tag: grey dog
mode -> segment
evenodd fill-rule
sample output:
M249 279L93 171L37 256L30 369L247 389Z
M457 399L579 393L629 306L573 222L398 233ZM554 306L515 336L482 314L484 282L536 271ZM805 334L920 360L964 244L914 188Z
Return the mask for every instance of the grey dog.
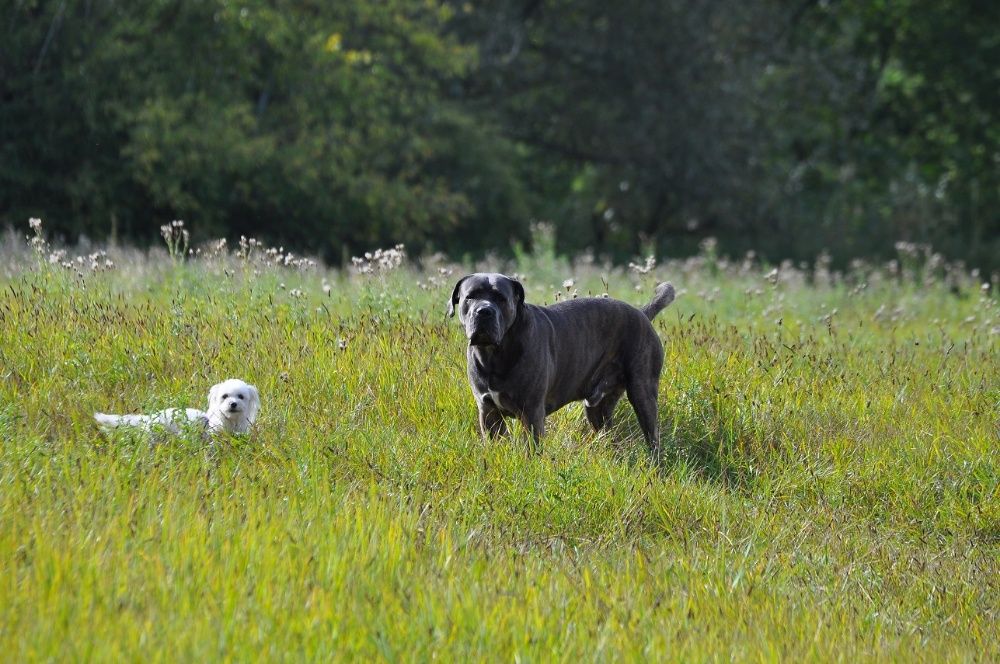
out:
M498 273L475 273L462 278L454 287L448 310L449 317L458 312L469 342L467 351L468 377L478 407L480 428L484 436L495 437L508 434L504 417L516 417L527 427L537 448L540 444L546 416L572 401L583 400L588 420L596 431L608 426L619 398L625 393L633 407L652 455L658 459L660 452L657 415L657 391L663 360L663 347L650 321L675 298L675 289L668 283L659 284L651 301L640 310L619 300L593 297L574 299L543 307L525 303L524 287L516 280Z

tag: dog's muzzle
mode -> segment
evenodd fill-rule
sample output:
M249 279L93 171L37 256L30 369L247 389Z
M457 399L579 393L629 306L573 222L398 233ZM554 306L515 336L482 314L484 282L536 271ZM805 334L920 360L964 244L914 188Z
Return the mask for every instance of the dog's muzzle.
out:
M467 334L470 346L487 346L499 344L502 336L502 330L500 318L495 309L487 306L479 309L469 316L467 324Z

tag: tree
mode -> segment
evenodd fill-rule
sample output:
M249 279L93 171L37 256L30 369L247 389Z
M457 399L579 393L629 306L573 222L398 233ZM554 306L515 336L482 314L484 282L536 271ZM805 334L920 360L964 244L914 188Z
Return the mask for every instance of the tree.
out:
M453 255L510 249L512 241L525 241L533 218L554 222L560 250L571 254L588 247L621 261L652 245L661 253L688 254L707 236L716 236L724 253L755 249L769 259L810 259L827 250L837 259L891 254L896 240L926 242L987 268L1000 265L1000 68L1000 5L973 0L683 2L537 0L468 2L415 0L339 3L274 0L127 3L120 0L19 1L1 10L7 35L0 43L0 222L17 225L36 215L72 240L79 234L151 240L162 222L183 217L201 237L250 235L332 258L401 240L417 252L442 248Z
M99 2L25 5L14 10L0 99L0 126L5 127L0 208L8 222L39 215L64 234L152 236L162 221L182 217L204 235L256 235L325 253L328 258L391 241L420 245L471 228L483 219L525 216L515 178L510 176L490 128L472 120L447 92L451 83L471 65L473 53L442 33L451 10L416 0L395 0L376 4L264 2L152 3ZM479 235L470 232L464 242L475 248Z

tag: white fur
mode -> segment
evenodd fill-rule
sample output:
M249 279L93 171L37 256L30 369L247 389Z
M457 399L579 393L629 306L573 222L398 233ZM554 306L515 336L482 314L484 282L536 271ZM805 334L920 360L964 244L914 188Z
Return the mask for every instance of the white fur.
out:
M94 416L97 422L108 427L127 427L136 428L149 432L161 430L171 434L179 434L185 426L194 425L202 428L209 433L224 431L231 433L246 433L255 422L260 406L259 392L256 387L237 379L229 379L212 387L209 392L207 410L171 408L148 415L112 415L96 412Z

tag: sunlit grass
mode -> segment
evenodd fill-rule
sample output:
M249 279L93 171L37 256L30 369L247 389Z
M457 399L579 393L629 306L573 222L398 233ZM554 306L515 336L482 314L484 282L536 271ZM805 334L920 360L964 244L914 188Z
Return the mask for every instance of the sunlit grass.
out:
M223 252L190 260L109 250L113 268L64 267L7 245L2 253L14 257L0 286L0 652L9 660L430 659L614 660L997 659L1000 600L1000 374L996 286L959 270L917 262L848 272L721 262L710 256L662 265L645 275L536 255L504 268L523 273L531 302L605 291L637 304L647 300L656 279L671 279L682 293L656 322L667 357L660 390L660 418L666 452L662 468L651 465L629 405L622 403L613 431L592 435L578 405L551 416L541 456L528 455L523 439L485 444L475 430L475 407L466 382L462 333L443 313L455 279L473 266L394 267L350 274ZM203 404L209 385L232 376L257 384L264 402L256 433L209 448L184 438L154 447L131 435L106 437L91 422L93 410L123 412Z

